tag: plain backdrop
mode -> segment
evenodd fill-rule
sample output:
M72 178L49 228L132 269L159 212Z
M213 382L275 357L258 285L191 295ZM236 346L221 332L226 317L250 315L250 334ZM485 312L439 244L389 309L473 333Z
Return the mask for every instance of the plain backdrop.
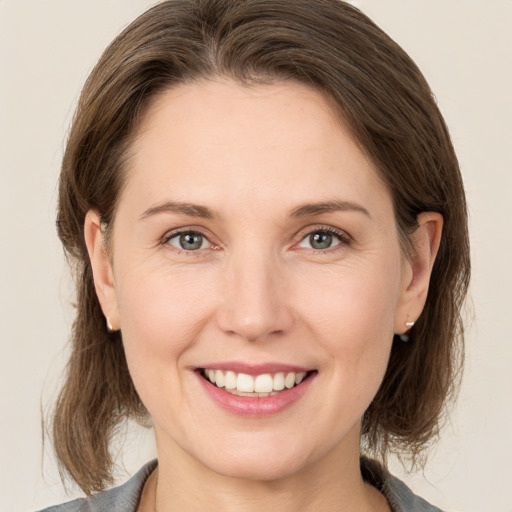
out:
M67 496L60 482L50 445L42 452L41 413L55 395L64 365L68 333L72 319L71 285L54 226L57 180L61 156L73 109L83 82L105 46L133 18L155 2L146 0L0 0L0 414L0 512L26 512L79 495L75 488ZM405 475L395 463L392 470L428 500L449 511L484 512L512 512L512 267L512 0L362 0L355 3L403 46L423 70L433 89L450 128L463 171L469 204L473 262L472 299L474 314L468 325L466 369L461 396L439 443L432 452L426 472ZM155 454L150 434L131 425L124 448L119 444L120 483Z

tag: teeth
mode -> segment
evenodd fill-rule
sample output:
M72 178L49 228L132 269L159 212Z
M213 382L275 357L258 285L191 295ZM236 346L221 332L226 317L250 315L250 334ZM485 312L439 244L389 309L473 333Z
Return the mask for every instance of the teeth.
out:
M229 390L238 388L237 387L237 379L236 374L232 371L227 371L225 376L225 380L224 382L225 388Z
M224 387L225 378L224 373L220 370L216 370L215 373L215 384L220 388Z
M268 393L273 391L273 377L269 374L264 374L262 375L258 375L254 380L254 391L260 393Z
M283 390L285 386L285 377L284 373L278 373L274 375L273 384L273 389L277 391Z
M290 389L291 388L295 385L295 380L296 376L295 373L288 373L285 378L285 384L286 388Z
M296 385L300 384L306 375L306 372L299 372L301 373L297 373L295 379L295 383Z
M251 376L246 374L240 373L237 378L237 388L236 386L237 391L250 393L254 392L254 378Z
M225 371L217 369L205 369L203 372L210 382L217 386L240 396L270 396L286 388L290 389L302 382L307 374L307 372L287 372L289 373L279 372L273 375L268 373L255 376L242 373L236 373L232 371Z

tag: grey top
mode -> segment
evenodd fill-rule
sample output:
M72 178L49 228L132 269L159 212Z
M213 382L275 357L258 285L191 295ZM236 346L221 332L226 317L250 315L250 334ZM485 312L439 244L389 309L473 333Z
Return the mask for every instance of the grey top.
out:
M60 505L50 507L40 512L136 512L145 482L157 465L157 461L155 460L144 466L129 480L125 484L90 497L77 499ZM439 509L429 504L421 498L413 494L411 490L402 482L388 473L381 465L374 461L362 457L361 462L361 468L363 479L381 491L388 500L393 512L441 512Z

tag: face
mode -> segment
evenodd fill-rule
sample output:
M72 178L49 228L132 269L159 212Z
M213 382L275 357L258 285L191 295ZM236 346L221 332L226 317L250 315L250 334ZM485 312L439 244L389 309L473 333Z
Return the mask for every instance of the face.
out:
M390 193L320 92L295 83L243 86L227 81L205 81L168 90L153 104L143 122L133 148L113 228L112 251L103 285L96 267L94 276L104 311L121 330L130 372L141 398L154 420L159 453L193 462L221 474L251 478L277 478L299 472L329 459L359 452L360 419L376 393L385 373L393 336L407 318L407 291L412 275L411 265L400 249Z

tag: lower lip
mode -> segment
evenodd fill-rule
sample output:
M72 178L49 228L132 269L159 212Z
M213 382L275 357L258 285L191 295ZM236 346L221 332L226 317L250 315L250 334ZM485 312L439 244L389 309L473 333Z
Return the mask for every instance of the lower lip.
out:
M244 417L267 417L279 413L296 402L306 393L315 377L316 373L310 375L298 385L290 389L283 390L272 396L264 397L252 397L238 396L230 393L216 386L208 381L199 374L197 375L203 387L212 400L216 403L223 409L233 414Z

